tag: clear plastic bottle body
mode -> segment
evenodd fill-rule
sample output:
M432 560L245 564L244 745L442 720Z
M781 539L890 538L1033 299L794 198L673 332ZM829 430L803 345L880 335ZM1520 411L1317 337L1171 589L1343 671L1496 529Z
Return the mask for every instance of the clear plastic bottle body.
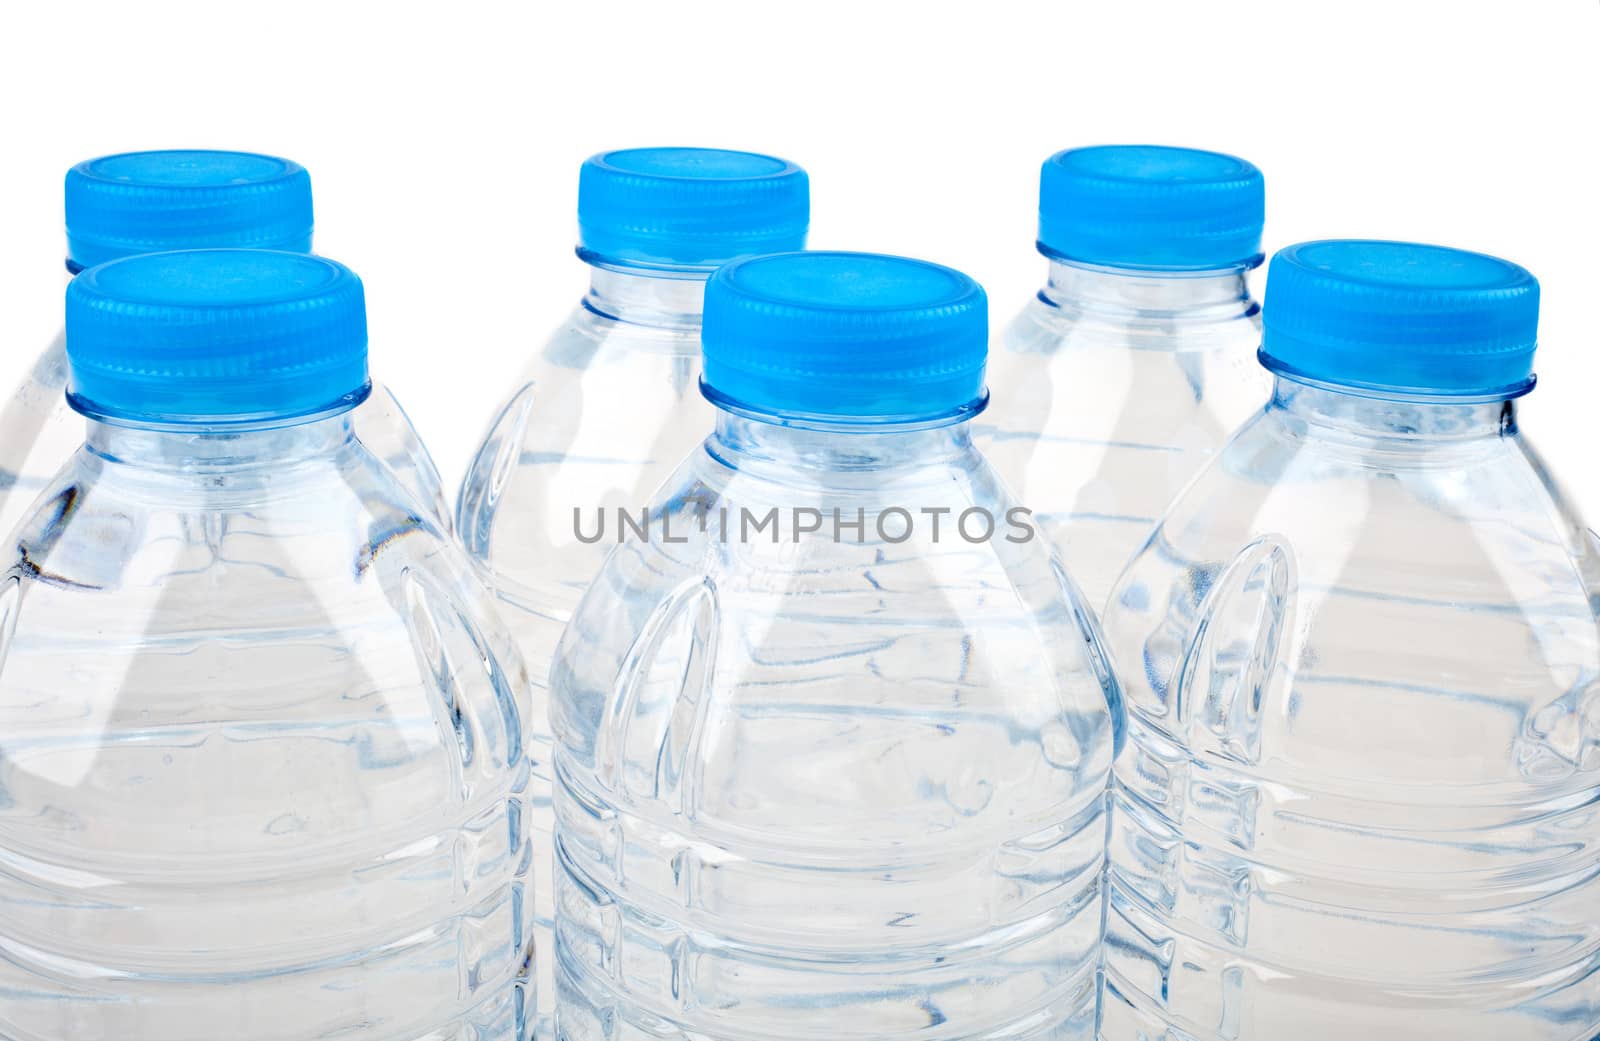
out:
M464 480L458 504L458 530L468 553L497 596L501 615L513 632L532 678L534 844L539 865L553 867L550 732L547 720L547 676L561 633L615 538L588 541L602 512L638 511L703 437L714 412L700 393L701 357L700 326L705 273L614 268L595 262L587 297L520 376L518 387L497 414ZM541 886L537 897L541 949L549 950L554 911L550 888ZM540 1002L548 1015L554 979L545 958Z
M18 527L0 601L0 944L0 1036L85 1041L292 1041L335 1036L356 1041L524 1041L531 1032L531 861L527 840L526 675L458 548L417 512L390 472L355 438L348 413L294 425L224 434L138 429L91 421L87 439Z
M83 418L71 410L64 397L68 376L63 334L59 333L0 407L0 538L10 533L29 511L35 500L84 441Z
M1266 400L1270 383L1254 358L1260 341L1259 308L1247 291L1248 264L1209 273L1163 273L1093 267L1052 260L1048 284L1007 328L989 359L988 379L993 405L976 425L975 438L1020 502L1033 511L1092 604L1102 607L1123 566L1140 548L1166 506L1247 416Z
M490 579L511 620L531 614L555 620L554 630L522 617L519 635L527 634L528 661L548 660L565 621L602 562L609 545L579 539L577 521L592 521L598 508L640 508L702 438L713 412L700 393L701 356L700 325L705 273L615 268L596 262L585 298L521 374L515 390L498 410L464 478L457 511L458 529L470 555Z
M556 734L558 1036L565 1041L780 1038L1086 1038L1092 1035L1104 844L1104 794L1119 717L1095 622L1037 534L1029 539L1004 524L1010 503L964 425L852 433L786 428L718 412L717 429L658 494L647 539L627 538L609 557L567 629L552 669L552 721ZM973 543L956 531L958 517L973 507L1002 519L994 538ZM896 507L917 516L909 538L901 535ZM936 536L922 510L947 511ZM815 509L822 530L802 534L810 514ZM773 528L746 530L776 509Z
M4 538L27 513L36 498L83 442L83 420L65 401L68 372L64 336L58 334L0 408L0 538ZM437 469L400 405L385 385L374 380L369 398L353 413L357 435L392 471L420 509L447 532L452 518Z
M1517 429L1513 402L1446 404L1364 397L1281 379L1267 408L1244 427L1182 495L1119 583L1105 614L1106 635L1122 671L1131 738L1116 763L1102 1036L1108 1041L1160 1038L1243 1041L1446 1038L1587 1041L1600 1025L1600 883L1595 882L1600 816L1600 640L1595 617L1600 575L1596 546Z

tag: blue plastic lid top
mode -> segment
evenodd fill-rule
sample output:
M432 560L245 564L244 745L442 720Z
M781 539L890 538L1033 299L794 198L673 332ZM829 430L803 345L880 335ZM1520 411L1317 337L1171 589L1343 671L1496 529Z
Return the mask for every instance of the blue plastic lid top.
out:
M804 169L783 159L752 153L711 149L670 147L611 151L591 157L581 167L579 185L580 251L614 262L647 266L710 269L741 255L802 250L809 221L809 181Z
M893 256L839 252L797 252L743 259L718 269L707 284L703 330L705 393L714 403L770 418L851 423L913 422L969 417L984 406L983 378L987 347L987 302L983 289L967 275L936 264Z
M310 252L313 220L310 179L305 169L290 160L252 153L197 150L169 150L120 154L89 160L70 168L65 179L65 200L69 261L76 270L134 254L184 249L251 248Z
M1060 152L1046 160L1041 170L1038 245L1042 253L1055 258L1100 266L1158 271L1217 270L1259 262L1264 214L1264 177L1252 163L1223 153L1150 145L1080 147Z
M1539 283L1524 267L1484 254L1424 244L1362 240L1324 240L1293 245L1277 253L1271 261L1263 313L1262 364L1281 375L1386 394L1488 400L1509 397L1531 390L1539 304Z
M69 401L85 415L165 425L213 425L298 417L352 407L365 397L367 386L367 340L363 286L353 271L333 261L300 253L244 250L207 250L139 255L92 268L70 282L66 302L66 343L70 369Z

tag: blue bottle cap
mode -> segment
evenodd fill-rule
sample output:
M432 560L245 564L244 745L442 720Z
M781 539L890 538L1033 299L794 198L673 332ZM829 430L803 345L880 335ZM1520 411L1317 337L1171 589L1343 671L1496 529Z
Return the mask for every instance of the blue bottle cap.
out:
M1046 160L1041 170L1038 245L1041 252L1053 258L1099 266L1156 271L1204 271L1259 264L1264 213L1264 178L1253 164L1233 156L1209 151L1150 145L1084 147L1060 152Z
M805 171L787 160L760 154L712 149L671 147L618 150L593 156L581 166L579 188L580 255L626 265L710 270L738 256L803 249L809 218L809 182Z
M138 255L91 268L70 282L66 300L66 344L70 370L69 401L84 415L146 424L210 426L291 418L346 409L358 404L367 394L367 336L362 282L351 270L333 261L300 253L246 250L207 250Z
M703 330L704 392L713 403L739 411L786 420L859 423L914 422L971 417L985 405L983 381L987 347L987 301L983 289L968 276L937 264L886 255L839 252L798 252L742 259L718 269L707 284Z
M1491 256L1433 245L1369 240L1329 240L1295 244L1276 253L1269 267L1260 359L1268 369L1291 378L1390 395L1495 401L1531 390L1539 301L1539 283L1525 268Z
M171 150L128 153L88 160L69 169L64 183L69 263L75 271L129 255L182 249L254 248L310 252L313 221L310 179L305 169L290 160L252 153L198 150Z

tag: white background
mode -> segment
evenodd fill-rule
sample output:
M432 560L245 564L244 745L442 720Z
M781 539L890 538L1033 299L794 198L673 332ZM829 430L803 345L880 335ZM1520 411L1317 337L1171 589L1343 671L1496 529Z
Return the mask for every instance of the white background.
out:
M1600 4L1592 0L1110 0L1036 3L863 0L503 4L259 0L195 3L15 2L0 19L0 379L17 379L61 323L61 177L72 162L107 152L162 147L222 147L280 153L309 167L316 195L318 251L353 266L368 284L373 367L407 406L453 490L490 411L531 351L580 296L586 275L573 255L577 164L589 153L615 147L680 143L770 151L798 161L813 175L813 245L922 255L969 271L989 288L996 327L1031 294L1045 273L1033 244L1038 163L1053 150L1091 143L1157 142L1214 148L1248 157L1265 171L1268 189L1267 248L1327 235L1408 238L1483 249L1527 265L1544 285L1538 391L1524 402L1523 421L1590 518L1600 521L1600 469L1591 461L1600 418L1600 176Z

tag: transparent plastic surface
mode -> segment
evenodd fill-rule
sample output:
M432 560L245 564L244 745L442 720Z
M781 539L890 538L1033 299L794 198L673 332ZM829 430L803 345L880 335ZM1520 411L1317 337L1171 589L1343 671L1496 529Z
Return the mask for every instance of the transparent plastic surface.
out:
M63 337L59 334L0 408L0 539L10 532L66 462L84 441L83 419L65 401L68 369ZM448 532L451 514L436 467L400 406L386 387L374 380L369 398L353 412L357 435L390 468L416 504Z
M943 1038L1075 1039L1092 1037L1104 846L1105 793L1120 710L1095 623L1040 536L1014 543L1002 519L995 538L975 543L956 533L958 515L974 507L1003 518L1011 505L963 425L844 433L785 428L721 413L716 431L660 492L647 540L631 536L611 555L568 626L552 670L552 720L557 739L557 1034L567 1041ZM777 509L774 527L747 534L745 523ZM921 510L948 510L936 537ZM832 529L833 511L863 529ZM896 507L919 517L905 534Z
M84 1041L308 1041L525 1041L531 1021L531 860L527 837L526 674L459 550L416 511L389 471L353 436L348 413L288 427L220 435L88 425L88 438L18 527L0 595L0 1037Z
M1108 1041L1329 1041L1449 1038L1459 1041L1589 1041L1600 1029L1600 629L1600 562L1591 538L1516 427L1514 403L1436 404L1366 398L1280 379L1270 404L1239 432L1178 500L1117 586L1104 621L1128 702L1129 742L1116 763L1103 1036Z
M1248 292L1245 269L1168 275L1085 267L1053 260L1048 284L1005 331L989 360L990 409L976 423L975 438L1021 503L1032 509L1093 605L1101 607L1126 562L1138 551L1165 507L1246 417L1266 400L1270 382L1254 358L1260 341L1259 308Z
M586 539L594 536L599 519L623 508L635 515L711 426L713 410L700 394L701 356L700 330L704 277L687 278L595 267L586 299L528 367L493 422L465 477L458 505L458 529L466 549L499 599L500 613L514 633L533 681L534 840L543 879L553 863L550 734L547 721L547 677L557 643L572 611L617 538L613 526L592 542L578 538L578 519ZM541 949L548 949L554 908L548 886L537 893ZM546 958L540 1004L548 1012L553 984Z

